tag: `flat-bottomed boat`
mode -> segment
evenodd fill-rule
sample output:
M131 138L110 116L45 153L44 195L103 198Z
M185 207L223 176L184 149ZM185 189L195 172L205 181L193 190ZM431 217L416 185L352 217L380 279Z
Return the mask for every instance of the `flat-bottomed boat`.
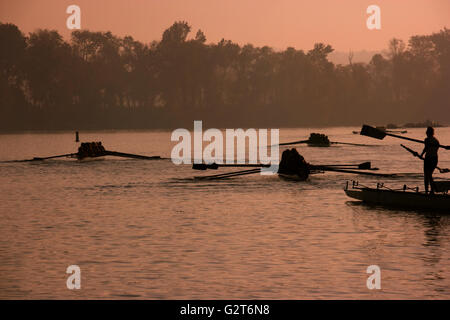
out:
M370 204L379 205L390 207L395 207L413 209L424 209L444 211L450 214L450 196L448 193L450 186L450 181L444 181L440 182L435 182L438 193L430 195L423 192L419 192L418 188L411 189L405 186L399 190L390 189L379 183L376 188L371 188L363 186L359 186L358 182L353 182L350 188L348 181L344 190L347 196Z

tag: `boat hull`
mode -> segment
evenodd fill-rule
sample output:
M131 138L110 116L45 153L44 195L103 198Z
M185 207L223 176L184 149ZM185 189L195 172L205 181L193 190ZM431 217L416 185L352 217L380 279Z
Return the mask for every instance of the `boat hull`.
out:
M306 181L307 179L307 177L302 177L296 174L292 174L278 173L278 175L281 179L285 180L294 181Z
M313 147L324 148L329 147L332 145L329 143L312 143L308 142L307 145L309 147Z
M96 157L88 157L78 158L76 159L80 162L85 162L100 161L105 160L105 156L98 156Z
M367 203L392 207L397 207L413 209L425 209L445 211L450 214L450 195L444 194L432 195L432 196L417 192L411 192L375 189L367 188L360 189L353 189L345 190L345 193L350 197Z

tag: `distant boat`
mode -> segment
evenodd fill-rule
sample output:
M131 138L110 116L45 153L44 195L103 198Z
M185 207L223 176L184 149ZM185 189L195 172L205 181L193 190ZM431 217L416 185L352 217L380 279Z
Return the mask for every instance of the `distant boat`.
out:
M331 143L329 139L325 134L315 133L311 133L307 143L308 146L313 147L330 147Z
M437 128L438 127L443 127L445 126L435 121L427 120L426 121L417 123L407 123L403 126L406 128L420 128L433 127Z
M106 150L103 146L101 142L83 142L78 149L78 153L74 153L59 155L44 157L34 157L33 159L21 160L12 160L7 162L21 162L36 161L40 161L59 158L69 158L76 159L81 162L85 162L97 160L103 160L107 156L112 156L128 158L148 160L159 160L163 159L159 156L146 156Z
M386 125L386 128L389 129L400 129L401 127L395 124L390 123Z
M403 190L395 190L384 188L383 184L377 186L377 188L360 187L355 181L350 189L348 183L344 190L347 196L364 202L369 204L380 205L388 207L392 207L412 209L421 209L445 211L450 214L450 196L448 193L450 186L450 181L443 181L441 182L435 182L437 187L442 194L428 195L422 192L419 192L417 187L414 191L409 191L405 186Z

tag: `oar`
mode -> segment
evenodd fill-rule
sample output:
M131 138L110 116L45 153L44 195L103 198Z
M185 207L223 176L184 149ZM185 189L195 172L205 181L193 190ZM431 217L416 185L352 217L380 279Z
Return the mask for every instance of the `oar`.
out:
M320 165L318 166L329 167L356 167L357 169L364 170L378 170L378 168L372 168L371 166L371 162L364 162L360 164L342 164L324 165Z
M202 163L198 164L194 163L192 167L192 169L197 170L203 170L212 169L216 170L220 167L250 167L257 168L266 167L270 167L270 165L268 164L220 164L214 163L208 164Z
M132 154L105 150L102 154L102 155L106 155L113 156L129 158L147 160L158 160L162 158L159 156L147 156Z
M124 153L113 151L109 151L105 150L105 151L95 156L107 156L105 155L121 157L138 159L147 160L159 160L164 159L159 156L147 156L132 154ZM19 160L3 161L6 162L22 162L41 161L51 159L66 157L74 157L79 155L79 153L72 153L68 154L58 155L46 157L34 157L33 159Z
M322 166L310 165L310 170L327 171L339 172L353 174L368 175L372 176L391 177L395 176L395 174L380 174L360 171L344 169L327 166ZM261 172L261 169L252 169L234 172L220 174L205 176L197 176L193 179L206 180L221 179L226 178L244 175L259 173Z
M350 145L353 146L362 146L366 147L369 146L373 146L375 145L360 144L354 143L338 142L329 142L332 144Z
M360 134L363 135L371 137L377 139L381 140L385 138L387 136L391 136L397 138L411 141L424 144L424 140L420 140L402 136L386 132L375 128L368 125L363 125L362 129ZM449 150L450 150L450 146L447 146L439 145L439 147Z
M250 170L245 170L234 172L205 176L197 176L193 178L201 180L199 179L209 180L216 179L220 179L237 176L243 175L247 175L251 174L260 173L261 171L261 169L248 169Z
M422 160L424 160L424 158L419 155L419 153L409 148L402 144L401 145L401 146L412 154L416 157L417 157ZM446 173L450 172L450 169L446 168L443 169L439 167L435 167L441 172L439 173Z
M279 146L292 145L301 144L310 142L310 140L298 140L300 141L296 141L283 143L278 144Z
M329 171L347 173L353 174L368 175L373 176L388 177L397 176L394 174L383 174L367 172L352 170L336 168L320 166L316 166L312 165L309 167L314 170Z
M68 157L75 156L78 154L76 153L71 153L69 154L59 155L47 157L35 157L30 161L35 161L51 159L57 158Z
M424 160L417 152L409 148L402 144L401 145L401 146L415 156L423 160Z
M17 160L3 161L6 162L25 162L40 161L50 159L66 157L72 157L77 155L77 153L72 153L68 154L58 155L46 157L35 157L32 159L21 160Z
M312 141L308 140L298 140L300 141L296 141L283 143L277 144L280 146L292 145L308 143L313 144L317 144ZM353 143L339 142L330 142L330 144L338 144L345 145L360 146L365 146L363 147L372 146L374 145L360 144Z

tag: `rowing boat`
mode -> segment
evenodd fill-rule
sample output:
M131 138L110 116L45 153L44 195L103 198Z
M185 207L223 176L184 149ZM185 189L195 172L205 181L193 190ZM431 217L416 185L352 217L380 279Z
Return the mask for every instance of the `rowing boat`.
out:
M438 189L443 193L431 195L426 194L423 192L419 192L418 188L411 189L406 186L399 190L395 190L387 188L382 184L378 184L376 188L372 188L361 186L356 182L354 181L350 189L348 182L344 190L347 196L371 204L380 205L388 207L396 207L412 209L423 209L445 211L450 214L450 195L448 194L449 184L448 180L441 182L436 182Z
M77 158L79 162L85 162L100 161L105 160L105 156L98 156L92 157L86 156L88 157Z
M73 153L75 154L70 154L66 156L69 158L70 158L78 160L80 162L87 162L96 161L105 160L105 155L97 154L90 155L86 155L79 153Z
M283 179L281 180L294 181L306 181L308 177L297 175L299 174L294 174L278 173L279 178Z

